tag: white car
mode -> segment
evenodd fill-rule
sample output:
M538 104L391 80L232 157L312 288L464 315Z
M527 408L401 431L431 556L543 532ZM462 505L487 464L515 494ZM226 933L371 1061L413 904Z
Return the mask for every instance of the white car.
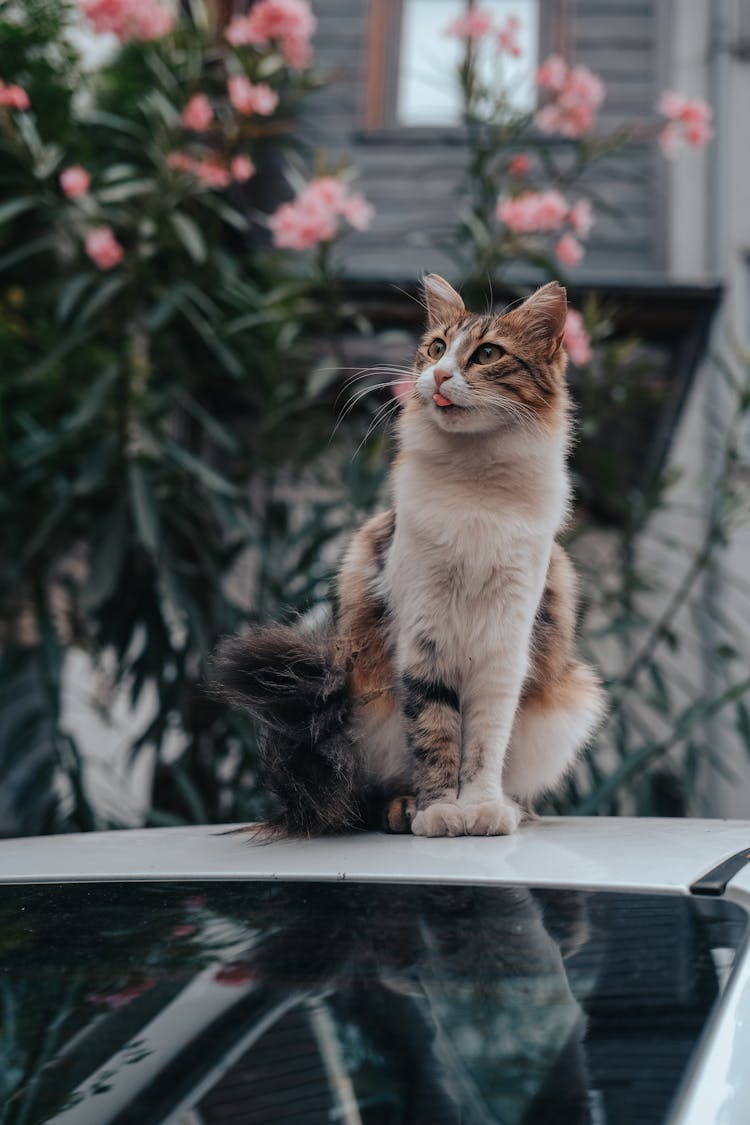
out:
M370 834L323 840L263 842L208 826L10 840L0 843L0 1124L111 1125L292 1123L574 1125L742 1125L750 1121L750 956L746 942L750 889L750 821L543 818L508 838L433 839Z

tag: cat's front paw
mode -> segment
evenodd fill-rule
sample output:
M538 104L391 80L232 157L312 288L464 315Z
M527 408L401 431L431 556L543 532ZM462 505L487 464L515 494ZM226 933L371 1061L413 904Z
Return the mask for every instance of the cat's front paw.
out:
M411 830L414 835L433 837L449 836L453 837L465 834L464 818L461 809L455 804L445 802L434 804L417 812L411 823Z
M476 836L492 836L512 834L518 827L524 811L512 800L503 798L464 805L462 809L466 834Z

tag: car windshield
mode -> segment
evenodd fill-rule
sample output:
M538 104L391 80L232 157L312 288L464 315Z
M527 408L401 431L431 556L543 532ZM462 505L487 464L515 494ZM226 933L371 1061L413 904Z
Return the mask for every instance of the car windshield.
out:
M23 1125L48 1121L84 1124L306 1123L340 1121L348 1125L507 1123L661 1122L729 973L745 929L745 913L725 901L674 896L466 886L238 882L204 884L89 884L0 887L0 1124Z

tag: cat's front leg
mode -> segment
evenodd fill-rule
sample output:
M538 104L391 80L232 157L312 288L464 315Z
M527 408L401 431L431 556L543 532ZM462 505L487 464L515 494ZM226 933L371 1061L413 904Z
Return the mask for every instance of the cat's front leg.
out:
M496 679L476 673L463 701L463 744L460 764L458 804L463 816L466 835L510 835L519 825L524 811L515 801L504 793L502 783L503 766L519 696L521 683L514 678L500 683Z
M404 724L411 756L417 809L411 824L411 833L424 836L455 836L464 834L464 820L457 803L461 738L461 723L458 693L441 674L435 663L422 658L411 661L400 675L400 699Z

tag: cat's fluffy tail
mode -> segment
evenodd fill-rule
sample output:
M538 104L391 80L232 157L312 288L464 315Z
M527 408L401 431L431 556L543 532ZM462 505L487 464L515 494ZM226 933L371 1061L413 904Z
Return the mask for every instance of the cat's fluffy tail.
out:
M222 642L215 655L211 678L212 693L250 712L262 724L261 753L267 782L282 804L282 813L263 828L292 836L316 836L351 830L359 825L362 817L358 797L356 752L352 740L352 699L347 668L336 661L332 639L327 630L308 632L292 627L274 625L251 630Z

